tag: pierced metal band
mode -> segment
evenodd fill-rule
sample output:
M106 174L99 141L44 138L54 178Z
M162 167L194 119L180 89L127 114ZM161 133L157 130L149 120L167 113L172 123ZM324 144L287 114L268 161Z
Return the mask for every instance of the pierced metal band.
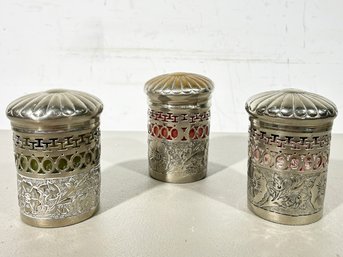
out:
M33 134L15 133L13 135L15 150L15 160L18 173L25 176L41 178L52 177L59 177L68 176L83 172L86 172L99 163L100 155L100 132L99 128L91 130L87 130L71 133L63 133L63 136L57 134L37 135Z

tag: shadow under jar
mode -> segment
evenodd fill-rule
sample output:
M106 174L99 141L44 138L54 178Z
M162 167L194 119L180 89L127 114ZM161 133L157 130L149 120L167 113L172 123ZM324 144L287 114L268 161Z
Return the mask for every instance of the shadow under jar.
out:
M150 176L158 180L176 183L184 183L197 181L205 177L207 172L210 119L210 99L213 88L213 82L209 79L201 75L189 73L180 73L163 74L150 80L145 85L145 91L148 96L149 111L148 112L148 146L149 170Z
M12 124L16 168L17 172L18 198L22 220L29 225L40 227L57 227L69 225L80 222L92 216L98 209L100 193L100 141L99 116L103 108L101 101L97 98L83 92L58 89L26 95L12 102L7 108L7 115Z
M285 89L285 90L265 92L251 97L246 104L246 109L250 116L248 174L248 205L251 211L264 219L278 223L292 225L308 224L317 221L322 217L330 148L332 122L337 115L337 108L331 101L319 95L295 89Z

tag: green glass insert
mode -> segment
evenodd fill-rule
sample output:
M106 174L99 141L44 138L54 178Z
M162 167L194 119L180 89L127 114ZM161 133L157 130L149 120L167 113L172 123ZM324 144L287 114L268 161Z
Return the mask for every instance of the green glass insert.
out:
M58 169L64 171L62 170L66 170L68 166L68 162L65 158L61 158L58 162Z
M39 167L39 165L36 159L32 159L30 162L30 168L35 171L38 171Z
M73 164L74 168L78 168L80 166L81 162L81 157L77 155L77 157L76 155L73 159Z
M43 163L43 169L46 171L51 171L53 166L52 161L50 160L45 160Z

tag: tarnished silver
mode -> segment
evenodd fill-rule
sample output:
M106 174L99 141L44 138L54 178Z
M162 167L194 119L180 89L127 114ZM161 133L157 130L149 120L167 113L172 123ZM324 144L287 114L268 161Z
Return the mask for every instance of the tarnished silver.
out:
M322 217L330 148L332 122L337 115L337 108L331 101L319 95L295 89L286 89L279 91L270 91L253 96L246 102L246 109L250 116L248 174L248 206L255 214L263 218L277 223L293 225L309 224L318 220Z
M149 171L151 176L156 179L167 182L182 183L197 181L205 177L207 172L208 142L210 123L210 99L213 88L213 82L209 79L201 75L189 73L173 73L158 76L148 81L145 85L145 91L148 96L149 111L148 130Z
M92 216L98 209L100 193L100 141L99 116L103 108L101 101L92 95L77 91L58 89L26 95L12 102L7 108L6 113L11 122L13 134L15 161L17 172L18 198L22 220L28 224L40 227L57 227L69 225L82 221Z

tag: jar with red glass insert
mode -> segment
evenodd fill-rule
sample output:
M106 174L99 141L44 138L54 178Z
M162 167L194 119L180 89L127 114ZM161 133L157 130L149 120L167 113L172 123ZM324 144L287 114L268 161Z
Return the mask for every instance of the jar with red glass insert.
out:
M154 178L166 182L183 183L196 181L205 177L207 172L207 161L209 140L210 120L210 100L213 87L213 82L209 79L201 75L189 73L180 73L164 74L151 79L145 85L145 91L148 96L148 145L149 173Z

